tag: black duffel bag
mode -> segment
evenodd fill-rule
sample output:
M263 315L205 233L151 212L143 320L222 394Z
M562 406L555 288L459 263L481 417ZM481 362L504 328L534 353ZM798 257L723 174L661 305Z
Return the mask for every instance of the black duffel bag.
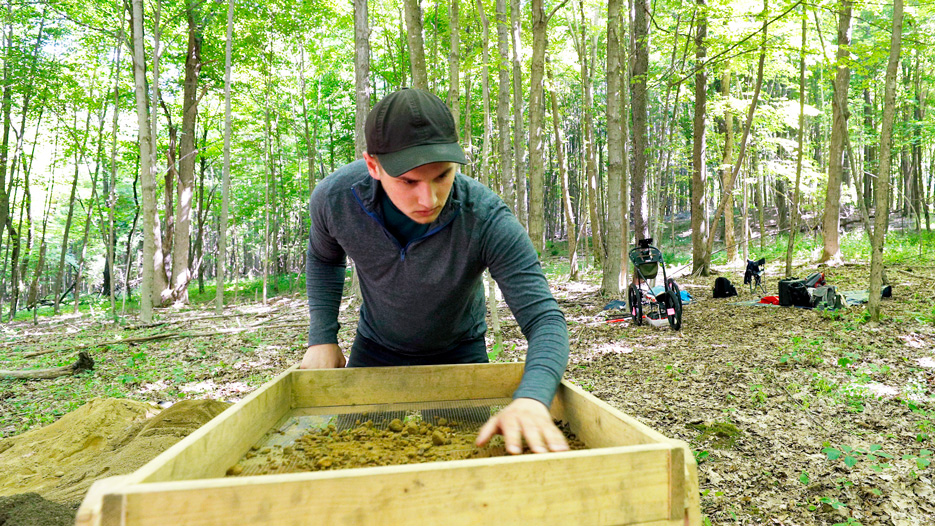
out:
M811 300L804 280L796 278L788 278L779 281L778 288L779 306L788 306L811 307Z

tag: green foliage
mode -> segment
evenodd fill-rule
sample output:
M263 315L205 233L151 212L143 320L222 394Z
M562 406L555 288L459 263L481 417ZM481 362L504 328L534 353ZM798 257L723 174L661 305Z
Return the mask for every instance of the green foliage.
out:
M816 338L809 340L799 336L793 336L791 339L791 347L779 356L779 364L790 366L798 364L813 366L820 365L823 361L822 355L825 348L825 343L822 337Z
M489 362L496 362L502 352L504 348L504 342L499 342L494 345L487 353ZM512 343L511 351L515 351L516 347L516 343Z
M891 465L879 459L893 459L892 455L882 451L882 446L874 444L866 448L852 448L846 445L842 445L836 448L827 446L822 449L828 460L834 461L840 458L848 468L852 467L862 460L873 463L870 468L878 472L890 467Z

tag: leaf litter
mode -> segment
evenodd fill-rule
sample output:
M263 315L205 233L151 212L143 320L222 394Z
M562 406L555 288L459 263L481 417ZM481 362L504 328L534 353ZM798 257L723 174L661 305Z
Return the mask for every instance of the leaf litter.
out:
M567 379L666 435L689 443L699 464L702 513L713 524L880 524L887 525L934 524L931 453L935 446L935 327L930 270L899 267L890 272L895 298L884 303L884 320L874 327L864 321L864 306L852 306L833 314L801 309L737 305L735 301L757 299L742 289L740 298L712 299L714 277L676 277L682 289L692 294L680 332L627 322L606 323L602 308L610 299L598 294L599 275L587 275L579 282L551 278L554 293L568 319L571 348ZM62 317L44 321L38 326L22 323L5 326L0 334L0 369L58 366L70 361L70 350L80 345L156 336L155 340L91 347L97 369L80 375L39 382L0 382L0 456L18 434L51 423L95 397L125 397L155 406L189 398L235 402L301 358L306 334L307 305L301 295L278 298L269 306L245 305L227 309L221 318L204 309L159 310L157 326L112 326L101 316L80 319ZM521 361L527 344L503 301L499 308L504 344L497 361ZM867 264L822 268L829 283L844 291L866 288ZM358 315L346 302L340 316L342 348L350 348ZM717 269L737 284L741 281L742 269ZM774 293L779 276L767 269L766 288ZM23 354L51 348L56 351L26 359ZM829 448L843 453L832 460ZM160 340L159 334L183 335Z

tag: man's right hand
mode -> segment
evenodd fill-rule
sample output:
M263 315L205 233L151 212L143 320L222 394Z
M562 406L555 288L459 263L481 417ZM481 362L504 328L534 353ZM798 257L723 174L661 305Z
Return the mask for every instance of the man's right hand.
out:
M299 369L305 369L343 368L346 364L346 360L338 344L322 344L309 346L303 357Z

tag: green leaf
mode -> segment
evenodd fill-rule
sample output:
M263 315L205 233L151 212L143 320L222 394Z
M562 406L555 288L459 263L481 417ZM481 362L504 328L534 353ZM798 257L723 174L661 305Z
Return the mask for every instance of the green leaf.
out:
M802 471L799 477L799 481L804 485L810 484L809 483L809 476L807 472L806 471Z
M930 465L931 464L931 460L924 458L917 458L916 461L917 465L920 469L924 469Z
M839 449L827 447L821 451L826 454L829 460L835 460L841 457L842 453Z
M859 459L856 457L851 455L847 455L844 459L845 464L849 467L853 467L857 463Z

